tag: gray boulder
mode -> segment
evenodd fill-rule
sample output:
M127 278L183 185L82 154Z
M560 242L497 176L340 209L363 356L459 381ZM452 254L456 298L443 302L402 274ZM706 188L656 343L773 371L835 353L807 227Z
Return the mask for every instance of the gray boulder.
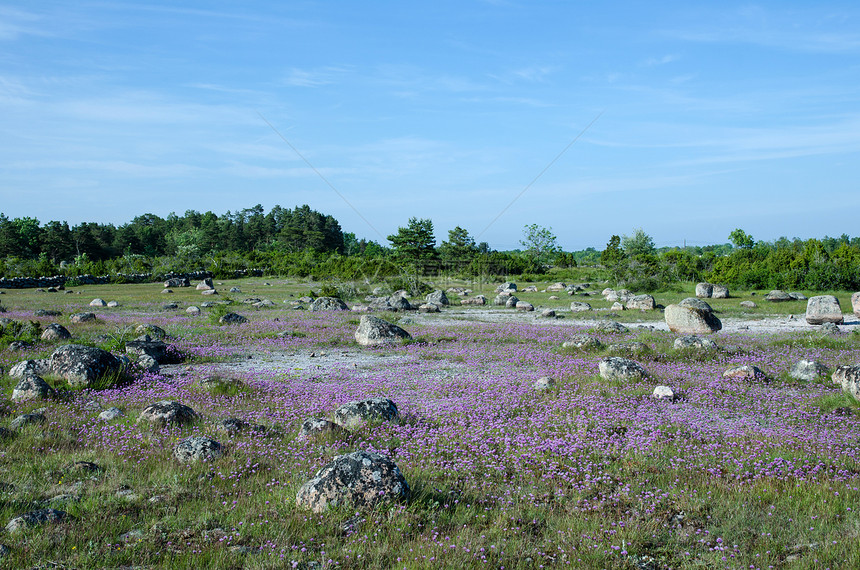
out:
M853 293L851 298L852 308L853 312L855 316L860 317L860 292Z
M210 438L202 436L197 436L185 439L179 442L174 448L173 453L175 458L182 463L187 463L201 461L212 461L222 456L222 447L220 443Z
M95 314L90 312L85 312L81 313L77 313L70 315L69 319L71 323L76 324L84 323L88 322L92 322L96 320Z
M401 342L412 338L408 332L398 326L371 315L362 315L357 329L354 335L357 342L363 346L373 346L389 344L397 342Z
M648 375L646 370L639 364L632 360L620 357L605 357L599 363L599 372L601 377L608 380L622 380L631 381L640 380L644 378Z
M55 340L65 340L71 338L70 332L63 326L57 323L51 323L44 329L41 335L41 339L50 341Z
M742 365L724 371L722 377L727 378L747 381L762 380L767 380L767 375L762 370L755 366L751 365Z
M8 375L13 378L21 379L29 375L36 375L38 376L51 374L50 359L37 359L35 360L27 360L19 362L10 369Z
M358 451L336 457L332 461L317 472L314 477L303 485L296 494L296 505L320 514L331 508L345 506L349 508L373 508L381 503L408 499L410 494L409 486L396 464L386 457L374 452Z
M713 286L712 293L711 297L715 299L722 299L730 297L729 291L727 287L723 285L714 284Z
M150 324L141 324L136 326L135 330L135 334L140 335L147 335L154 339L162 340L168 336L165 330L158 326Z
M555 310L547 308L541 311L539 316L542 318L555 318L556 314Z
M656 302L653 296L646 294L634 296L627 301L626 308L630 310L654 310L656 307Z
M123 417L125 417L125 413L119 408L115 407L111 407L100 412L98 416L99 419L108 421Z
M505 307L509 309L514 309L519 301L519 300L515 295L511 295L506 299L505 303Z
M757 304L756 303L752 301L747 300L739 303L740 306L746 308L756 308Z
M512 282L506 282L496 287L496 292L500 293L505 292L517 292L517 285Z
M791 296L787 293L781 290L772 290L765 296L765 300L773 302L782 302L789 301L793 300Z
M789 292L788 294L791 299L793 300L797 300L804 301L808 300L808 297L801 293L797 292Z
M566 348L593 349L600 349L603 345L599 339L585 334L577 334L572 336L570 340L564 342L562 346Z
M228 312L219 318L219 324L232 325L238 325L243 324L248 322L248 319L245 317L236 313Z
M596 329L600 331L612 333L625 333L629 331L627 327L622 324L615 321L605 320L597 322Z
M592 306L588 303L575 301L570 303L570 310L573 312L583 312L592 311Z
M534 311L534 307L532 304L525 301L518 301L515 306L516 310L524 312L530 312Z
M542 377L537 379L533 385L533 388L537 391L546 391L551 389L556 386L556 380L550 377Z
M141 413L136 423L145 422L159 428L176 425L180 426L190 424L200 417L193 409L176 401L162 400L146 407Z
M654 388L652 395L653 398L659 400L667 400L671 401L675 399L676 395L674 391L671 387L663 385L659 385Z
M48 508L28 512L13 518L6 525L5 529L8 533L12 534L29 527L39 526L47 524L52 524L61 522L67 518L68 514L64 511Z
M98 298L92 300L89 304L89 306L96 307L106 307L107 303L102 299Z
M20 380L13 390L11 397L12 400L19 403L39 399L44 399L54 397L57 395L56 391L41 377L32 374L26 376Z
M422 313L440 313L440 305L432 303L424 303L418 306L418 311Z
M847 366L840 366L835 369L831 377L834 383L840 385L843 391L856 399L860 399L860 365L851 365Z
M190 280L186 277L180 277L176 278L167 279L163 284L164 288L177 287L190 287Z
M425 299L427 303L432 304L444 306L448 306L450 304L448 299L444 291L440 290L436 290L426 295Z
M793 365L789 372L789 376L795 379L807 381L813 381L822 376L826 376L829 370L825 365L817 361L804 359L799 361Z
M12 430L18 430L27 425L44 424L46 420L46 418L42 412L31 412L29 413L21 414L15 418L10 422L9 427Z
M673 346L675 350L717 350L718 346L714 341L708 338L693 335L691 336L686 336L675 339Z
M313 300L310 305L310 310L314 312L327 311L345 311L350 309L345 302L338 298L334 297L320 297Z
M711 283L703 282L697 284L695 288L695 296L698 298L711 298L713 291L713 286Z
M639 355L651 353L652 349L645 343L634 341L635 342L618 343L614 343L607 346L607 351L613 354L619 355Z
M336 436L345 433L344 428L336 423L326 419L313 417L304 421L300 427L297 439L302 440L311 439L320 436L332 435Z
M838 298L832 295L820 295L808 299L806 314L806 320L809 325L820 325L828 322L836 324L842 324L844 320L840 304Z
M664 315L665 321L672 332L683 334L708 334L718 331L722 328L722 323L713 313L710 306L705 302L695 298L686 298L677 305L671 304L666 307Z
M365 400L349 402L337 408L333 415L334 423L348 430L359 428L367 422L380 421L387 421L396 422L399 418L398 408L394 402L387 398L374 398Z
M144 355L152 357L157 363L162 364L167 363L169 359L167 353L168 345L162 341L149 339L149 340L139 339L126 343L126 354L135 359Z
M477 295L477 296L461 300L460 303L462 305L478 305L483 306L487 304L487 298L483 295Z
M196 285L196 290L205 291L214 290L215 288L212 278L206 278Z
M66 380L73 388L82 387L90 387L93 383L106 375L117 374L123 370L123 362L111 353L101 349L82 345L71 344L60 347L54 351L50 358L50 367L52 373Z

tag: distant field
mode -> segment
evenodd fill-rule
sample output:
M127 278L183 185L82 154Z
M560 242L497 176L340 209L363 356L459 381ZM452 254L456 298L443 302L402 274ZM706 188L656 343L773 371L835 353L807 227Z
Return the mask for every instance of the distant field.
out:
M324 285L267 278L217 283L218 295L205 296L191 287L164 294L160 284L85 286L67 294L8 289L0 298L0 319L64 324L77 342L122 353L139 323L160 326L184 359L155 373L136 371L121 385L99 390L66 388L62 380L45 375L61 397L17 403L9 399L17 381L6 374L18 361L48 357L62 342L37 340L23 351L0 350L4 398L0 404L0 427L8 428L19 415L44 408L45 421L8 432L0 445L0 525L26 512L51 507L68 513L62 522L34 526L0 536L9 549L0 565L11 568L556 568L666 569L671 568L860 568L860 453L860 406L825 375L808 382L787 374L798 359L816 360L829 368L860 363L860 333L823 334L816 329L765 336L739 332L713 334L719 351L674 350L675 333L634 328L623 334L600 332L589 323L555 326L530 314L485 306L517 316L500 323L475 322L468 307L445 309L439 314L377 313L410 331L411 342L384 348L363 348L354 339L359 313L295 310L292 302ZM346 506L317 515L296 505L296 491L333 457L357 450L375 451L395 461L412 490L411 500L364 509ZM375 397L390 398L399 407L399 420L372 422L349 433L306 439L296 438L304 419L328 417L343 403ZM763 292L732 292L732 298L708 300L721 319L803 315L806 302L767 303ZM595 310L574 317L648 323L663 319L660 311L610 313L602 297L539 292L517 294L537 307L566 311L573 300L589 302ZM175 400L191 407L201 416L193 425L153 430L137 422L142 409L159 400ZM222 443L224 456L209 462L179 464L172 451L180 440L202 434ZM603 380L598 363L610 354L631 357L649 373L641 380ZM743 365L757 366L766 376L748 380L725 378L722 372ZM586 349L561 347L576 333L598 339L602 346ZM267 430L224 433L223 420L237 418ZM230 310L247 317L245 325L218 325L215 316ZM664 402L651 397L656 385L671 386L678 398ZM654 295L663 306L693 295L690 291ZM232 300L194 316L185 312L189 305ZM70 324L69 314L94 311L95 323ZM99 412L114 406L126 414L114 420L98 419ZM534 388L536 380L549 375L556 383L546 391ZM116 308L89 307L93 298L119 302ZM256 307L242 302L251 298L272 300L272 307ZM836 292L845 313L850 313L850 293ZM60 310L61 316L35 317L38 309ZM214 389L200 381L212 376L225 380ZM482 289L474 284L449 281L445 285ZM483 292L492 302L494 285L483 285ZM759 304L754 310L739 307L745 299ZM364 290L351 303L363 302Z

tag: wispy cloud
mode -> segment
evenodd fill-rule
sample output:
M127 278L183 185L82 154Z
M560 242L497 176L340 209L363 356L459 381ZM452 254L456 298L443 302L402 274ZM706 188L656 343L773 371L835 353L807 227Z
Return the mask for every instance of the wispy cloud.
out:
M350 72L350 68L330 66L311 70L295 68L290 69L283 80L284 84L297 87L318 87L335 83L341 80L342 77Z
M46 31L35 24L41 20L40 16L34 13L8 7L0 6L0 40L15 40L22 36L30 35L35 36L46 36L51 35Z
M668 54L661 57L653 57L646 59L643 65L647 67L662 66L679 60L680 56L673 54Z

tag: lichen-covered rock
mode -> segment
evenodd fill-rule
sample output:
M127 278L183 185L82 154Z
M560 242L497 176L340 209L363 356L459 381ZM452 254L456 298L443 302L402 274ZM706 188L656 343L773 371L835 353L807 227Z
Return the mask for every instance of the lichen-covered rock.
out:
M532 304L525 301L518 301L515 306L516 310L524 312L534 312L534 307Z
M103 307L107 306L107 304L103 299L97 298L92 300L89 304L89 306L96 307Z
M739 303L740 306L746 308L756 308L757 304L756 303L752 301L747 300Z
M483 295L477 295L474 297L463 299L460 302L461 305L478 305L483 306L487 304L487 298Z
M123 364L121 360L112 354L102 349L81 345L71 344L60 347L54 351L50 358L50 367L52 373L66 380L73 388L82 387L89 387L96 381L106 375L119 373L123 368Z
M715 299L720 299L729 298L730 296L728 288L724 285L714 284L711 297Z
M614 302L610 308L610 310L614 312L617 311L623 311L627 309L625 307L621 302L618 301Z
M644 343L637 341L632 342L614 343L607 346L607 351L613 354L630 355L637 355L646 354L652 352L651 347Z
M718 346L712 339L691 335L692 336L687 336L676 338L673 345L674 349L679 350L717 350Z
M519 302L520 300L514 295L510 295L505 301L505 307L509 309L514 309Z
M9 376L13 378L20 379L32 374L39 376L51 374L50 359L37 359L35 360L27 360L21 361L9 369Z
M154 339L162 340L167 337L166 331L160 327L152 324L141 324L136 326L135 330L135 334L140 335L147 335Z
M372 508L381 503L408 499L410 494L409 486L396 464L386 457L374 452L357 451L352 453L335 457L332 461L317 472L314 477L303 485L297 493L296 502L299 507L309 509L316 513L322 513L331 508L342 506L353 508Z
M809 298L806 311L806 320L808 324L815 325L820 325L828 322L836 324L842 324L844 320L840 304L838 298L832 295L821 295Z
M575 302L571 302L570 309L573 312L584 312L591 311L592 307L589 303L585 302L573 301Z
M36 375L31 374L26 376L20 380L13 390L11 398L14 401L19 403L39 399L51 398L57 395L56 391L42 378Z
M41 335L41 339L50 341L53 340L65 340L71 338L71 333L63 326L57 323L51 323L44 329Z
M625 333L629 331L627 327L622 324L615 321L604 320L597 323L596 329L603 332L616 333Z
M729 369L723 372L723 377L728 378L748 381L761 380L767 380L767 375L762 370L755 366L751 365L744 365Z
M656 307L656 302L653 296L646 294L634 296L627 301L626 308L630 310L654 310Z
M314 417L304 421L300 427L298 434L297 439L302 440L308 439L320 436L331 435L336 435L345 433L344 428L336 423L326 419Z
M711 298L713 291L713 284L705 282L700 282L695 287L695 296L698 298Z
M159 364L164 364L168 362L168 345L161 340L143 339L139 339L126 343L126 354L134 359L141 356L147 355L151 357Z
M97 418L108 421L119 418L125 417L125 413L119 408L115 407L112 407L107 409L100 412Z
M547 308L541 311L539 316L542 318L555 318L556 314L555 310Z
M673 332L684 334L709 334L721 330L723 324L713 313L711 307L705 302L695 298L686 298L677 305L671 304L665 308L664 317L668 327Z
M355 429L370 421L389 421L396 422L399 418L399 413L396 404L388 398L374 398L365 400L349 402L337 408L333 414L335 423L346 429Z
M671 387L663 385L659 385L654 388L652 394L652 398L660 400L673 400L677 397L674 391Z
M214 290L215 287L212 278L206 278L197 284L196 289L200 291L205 291Z
M853 293L851 298L852 308L853 312L855 316L860 317L860 292Z
M146 407L141 413L136 423L147 422L155 427L161 428L174 425L186 425L192 423L198 418L198 414L190 407L182 404L176 401L163 400Z
M506 282L496 287L496 293L511 292L517 292L517 285L512 282Z
M241 315L232 312L228 312L219 318L219 324L233 325L237 325L247 323L248 319Z
M799 380L812 381L822 376L826 376L829 370L825 365L817 361L804 359L799 361L793 365L789 372L789 376Z
M772 290L765 296L765 300L773 302L781 302L790 301L794 299L787 293L781 290Z
M647 371L639 364L632 360L620 357L605 357L599 363L599 372L601 377L608 380L641 380L647 376Z
M533 385L533 388L537 391L546 391L551 389L556 386L556 382L554 378L548 377L542 377L537 379Z
M843 391L856 399L860 399L860 365L851 365L847 366L840 366L833 371L832 378L833 382L841 387Z
M158 362L151 356L147 354L143 354L136 358L135 364L143 370L147 372L152 374L156 374L160 372L160 366Z
M212 461L222 456L222 447L220 443L210 438L202 436L195 436L180 441L174 448L173 455L180 463L187 463L199 461Z
M426 303L429 303L442 306L448 306L450 303L448 298L444 291L440 290L436 290L426 295L425 299Z
M419 312L424 313L439 313L440 311L439 305L432 303L424 303L418 306Z
M585 334L576 334L571 337L570 340L564 342L562 346L565 348L596 349L600 349L603 345L599 339Z
M96 317L94 313L90 312L85 312L81 313L77 313L70 315L69 319L71 323L77 324L96 321Z
M410 334L400 327L377 317L370 315L362 315L357 329L354 335L357 342L363 346L372 346L390 344L404 341L412 338Z
M338 298L334 297L320 297L311 301L310 310L314 312L325 311L345 311L350 309L345 302Z
M52 523L58 523L66 519L68 515L64 511L48 508L25 513L10 520L5 528L8 533L14 533L28 527L39 526Z

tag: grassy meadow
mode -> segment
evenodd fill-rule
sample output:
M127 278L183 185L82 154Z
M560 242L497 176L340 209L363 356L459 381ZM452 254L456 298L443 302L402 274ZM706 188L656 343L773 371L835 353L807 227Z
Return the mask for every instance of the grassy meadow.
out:
M0 566L11 568L596 568L653 570L687 568L860 568L860 407L826 376L805 383L786 373L798 359L818 360L830 368L860 362L860 333L826 336L815 330L766 336L721 332L712 336L721 350L705 353L674 350L675 333L642 329L617 335L583 325L550 326L532 313L519 313L517 322L487 323L468 321L469 306L415 319L404 313L385 314L411 332L414 341L388 348L361 348L352 337L359 319L356 313L295 310L290 303L322 285L271 278L224 281L210 298L191 287L164 294L159 284L84 286L64 294L10 289L0 296L1 318L67 326L76 341L121 353L136 324L161 326L184 361L154 374L137 370L118 386L73 391L49 376L60 397L17 404L9 399L16 382L5 373L20 360L48 357L62 343L37 340L21 352L0 348L0 428L19 415L44 408L45 422L8 432L0 444L0 526L22 513L48 507L69 513L63 521L0 534L0 543L9 546ZM366 510L344 507L317 515L296 506L296 490L334 456L361 449L382 453L396 462L412 489L412 500ZM370 424L341 437L297 439L298 426L310 416L329 417L341 403L373 397L391 398L400 409L400 421ZM803 315L806 302L768 303L763 292L732 292L732 298L708 300L721 319ZM181 401L201 415L190 427L154 430L136 422L143 407L163 399ZM647 379L631 382L605 381L598 374L598 361L634 341L647 346L633 358L648 371ZM539 292L517 294L520 299L565 313L573 300L589 302L596 312L565 315L570 319L606 319L610 304L601 297ZM172 457L176 442L191 435L208 435L224 445L224 456L211 462L181 464ZM233 301L227 308L249 318L243 325L217 325L217 307L192 316L184 309L208 301ZM761 368L769 378L752 382L723 378L725 369L748 364ZM611 318L626 323L662 320L662 312L622 311ZM604 347L587 350L561 347L575 333L599 338ZM218 427L228 417L267 427L228 435ZM199 380L214 374L232 380L228 387L210 391ZM674 401L657 401L650 394L662 383L680 394ZM655 295L666 306L694 293L690 290ZM96 322L70 325L70 313L96 312ZM108 421L97 418L101 409L119 407L126 416ZM533 383L544 375L557 380L549 391L535 391ZM120 303L116 308L88 307L94 297ZM260 308L241 302L248 298L270 299L274 305ZM37 309L61 310L61 316L34 317ZM850 312L850 293L837 292L844 311ZM743 300L756 301L757 309L739 307ZM492 301L493 286L483 285L483 293Z

